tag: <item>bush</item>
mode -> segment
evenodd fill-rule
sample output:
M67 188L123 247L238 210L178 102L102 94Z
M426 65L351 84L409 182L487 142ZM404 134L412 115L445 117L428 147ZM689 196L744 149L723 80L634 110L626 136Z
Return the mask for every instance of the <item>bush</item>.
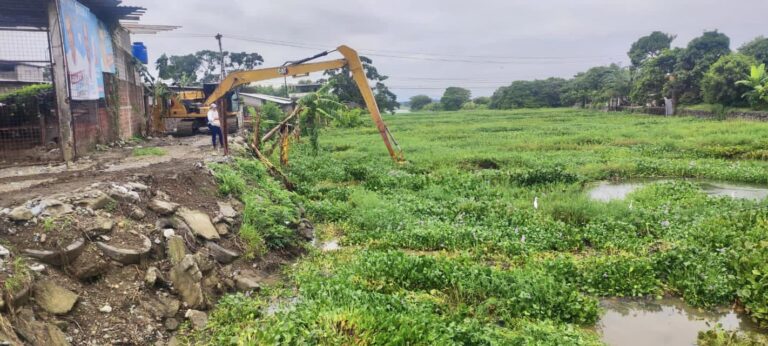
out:
M442 105L439 103L430 103L421 108L422 111L433 111L431 112L441 111L442 109Z
M432 100L429 96L425 95L417 95L410 98L410 102L411 106L410 107L412 111L417 111L421 110L425 106L431 103L432 103Z
M261 114L262 123L277 123L281 121L285 115L281 109L275 103L271 102L266 102L261 108Z
M365 124L364 118L367 114L367 112L363 110L358 108L344 110L337 112L331 124L335 127L344 128L352 128L359 127Z
M737 81L748 79L751 67L757 64L754 58L741 54L730 54L722 57L710 67L703 79L701 88L705 103L718 104L735 107L748 106L748 101L742 96L751 90L747 85L737 85Z

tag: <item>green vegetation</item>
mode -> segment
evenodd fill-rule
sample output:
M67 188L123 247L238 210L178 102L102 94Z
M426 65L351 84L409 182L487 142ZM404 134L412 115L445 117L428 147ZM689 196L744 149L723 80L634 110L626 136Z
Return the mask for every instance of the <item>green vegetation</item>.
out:
M751 67L756 65L756 60L752 57L740 54L730 54L722 57L716 62L711 67L702 80L702 86L703 98L705 102L733 106L749 106L749 100L742 96L749 92L751 88L737 82L749 78Z
M432 100L429 96L425 95L417 95L410 98L410 107L412 111L417 111L421 110L425 106L433 102L432 101Z
M263 292L255 297L232 296L217 309L207 330L196 336L212 344L240 344L584 345L600 345L599 337L591 328L600 317L599 298L677 296L696 307L709 308L740 303L754 320L768 326L768 202L708 197L695 181L673 180L651 184L630 194L624 201L601 202L587 199L585 189L594 181L643 177L696 178L768 184L768 143L763 139L768 123L636 116L568 109L540 110L419 113L390 118L389 125L406 151L407 164L392 164L374 128L324 129L319 152L306 143L298 147L287 174L296 185L295 193L284 192L257 161L237 160L232 166L214 165L223 193L237 195L246 205L243 234L253 234L261 246L276 249L295 242L282 225L296 219L294 205L302 204L310 219L341 234L342 250L327 252L313 251L288 271L291 288ZM715 330L702 338L702 345L727 345L727 334ZM267 309L268 302L275 298L286 303L280 309Z
M738 53L732 53L730 47L730 37L716 30L705 32L700 36L691 40L685 48L671 48L671 43L677 36L657 31L642 37L632 44L628 54L632 64L626 68L615 64L594 67L569 79L554 78L530 81L514 81L509 85L496 90L490 100L490 109L545 108L549 107L574 106L585 108L598 108L610 105L663 105L665 98L671 99L675 105L696 105L704 102L730 108L750 106L754 109L763 109L768 103L761 93L766 81L757 80L754 69L750 78L750 66L755 66L768 60L768 39L759 37L741 47ZM455 110L459 108L442 106L442 110Z
M157 147L143 147L141 148L134 148L132 152L132 156L138 157L143 156L162 156L166 154L166 152L164 149Z
M440 102L444 110L452 111L459 110L463 104L471 100L471 94L470 90L458 87L448 87L445 91L442 97Z
M296 202L297 196L285 190L273 179L269 176L265 168L259 161L247 160L237 160L233 165L215 164L211 165L219 184L219 192L223 195L231 195L238 198L244 203L243 218L243 224L240 230L240 236L245 242L246 251L245 258L253 258L263 255L268 250L280 250L294 248L299 246L298 239L289 226L297 224L300 216Z

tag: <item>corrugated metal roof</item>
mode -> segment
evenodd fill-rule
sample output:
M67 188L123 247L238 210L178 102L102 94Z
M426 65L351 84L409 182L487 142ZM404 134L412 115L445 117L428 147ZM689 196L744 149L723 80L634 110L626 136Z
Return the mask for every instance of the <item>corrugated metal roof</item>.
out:
M0 12L0 28L46 28L48 24L47 8L50 0L3 0ZM97 17L106 22L110 22L120 20L139 20L146 10L145 8L136 6L119 6L123 2L119 0L77 0L81 3L89 8Z
M163 25L156 25L144 24L132 22L120 22L121 26L125 28L132 34L155 34L159 32L169 31L181 28L181 26Z
M285 105L292 104L293 100L286 98L269 95L264 94L252 93L242 93L242 92L238 95L242 96L260 99L263 100Z

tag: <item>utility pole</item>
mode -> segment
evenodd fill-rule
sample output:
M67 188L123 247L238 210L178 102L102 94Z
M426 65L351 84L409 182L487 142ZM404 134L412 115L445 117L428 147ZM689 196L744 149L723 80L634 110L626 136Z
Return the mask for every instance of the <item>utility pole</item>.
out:
M228 117L229 113L227 108L228 102L223 98L228 97L226 95L217 101L220 114L220 118L222 134L224 145L224 155L227 156L229 155L228 144ZM223 36L219 33L214 37L217 39L219 47L220 59L221 70L220 77L220 83L224 80L225 76L224 56L223 51L222 44L221 40Z

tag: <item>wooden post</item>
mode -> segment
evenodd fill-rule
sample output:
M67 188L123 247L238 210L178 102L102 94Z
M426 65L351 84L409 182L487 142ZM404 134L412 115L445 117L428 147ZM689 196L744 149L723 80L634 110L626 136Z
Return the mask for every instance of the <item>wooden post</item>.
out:
M227 103L224 97L223 97L217 101L219 110L219 115L221 126L224 154L225 156L229 155L228 144L228 116Z
M50 0L48 6L48 32L50 47L52 66L52 75L54 90L56 97L56 107L59 124L60 145L61 147L63 158L67 164L71 163L75 157L75 152L74 139L72 125L72 114L69 101L69 91L63 39L58 8L58 0Z

